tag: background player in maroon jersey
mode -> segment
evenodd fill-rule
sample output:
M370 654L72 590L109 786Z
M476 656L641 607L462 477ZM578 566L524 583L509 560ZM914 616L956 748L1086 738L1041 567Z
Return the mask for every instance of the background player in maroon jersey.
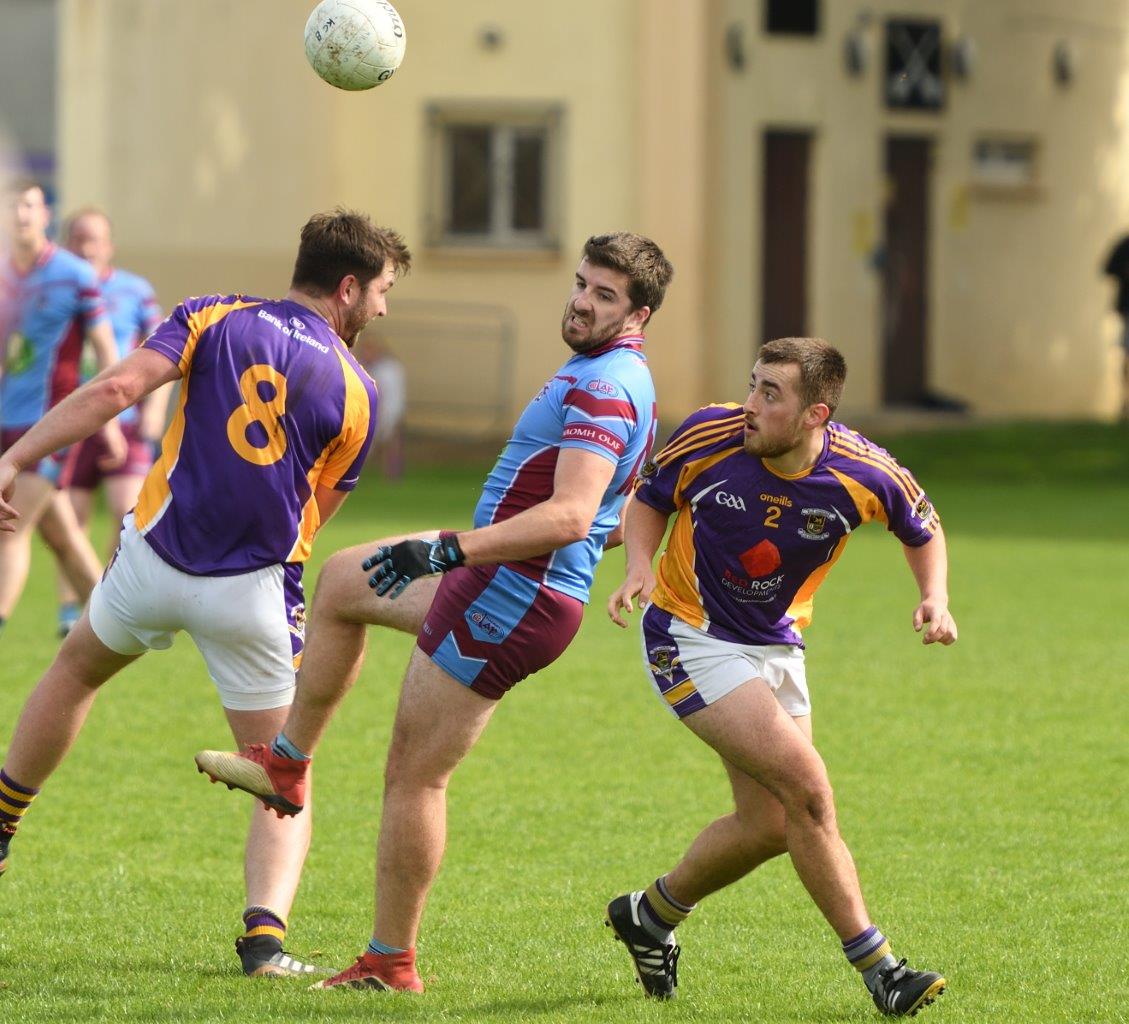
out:
M849 962L860 971L877 1007L889 1015L912 1014L942 991L946 980L936 973L912 971L894 959L889 943L868 916L851 856L840 837L830 783L822 760L812 744L810 711L800 631L810 621L812 596L856 527L872 519L884 521L900 540L921 595L911 620L926 644L956 642L958 629L948 608L946 546L934 507L908 471L878 446L830 419L845 383L846 365L839 352L820 339L779 339L762 347L745 404L706 407L689 417L644 472L625 519L626 578L609 600L608 613L619 626L635 601L648 606L642 622L644 660L655 689L678 718L722 756L733 790L735 811L705 828L676 867L645 890L619 896L608 905L608 921L628 950L648 996L673 997L679 951L673 932L702 898L739 879L769 858L788 852L803 884L840 939ZM656 573L651 565L673 513L676 519Z
M0 457L0 530L11 530L18 511L8 502L22 467L94 431L168 381L182 378L178 408L134 510L124 521L118 553L91 596L88 607L24 707L0 774L0 872L7 866L8 845L36 793L65 757L103 683L147 650L167 648L178 630L188 631L204 658L239 747L271 741L285 719L304 642L305 609L300 578L318 527L332 516L356 483L373 435L376 388L347 349L368 321L386 312L386 294L411 257L399 236L356 213L316 214L303 229L290 290L284 299L267 300L235 295L185 299L142 346L58 405ZM256 805L247 841L245 933L235 942L245 974L309 974L316 970L282 950L287 918L310 841L310 815L283 819Z

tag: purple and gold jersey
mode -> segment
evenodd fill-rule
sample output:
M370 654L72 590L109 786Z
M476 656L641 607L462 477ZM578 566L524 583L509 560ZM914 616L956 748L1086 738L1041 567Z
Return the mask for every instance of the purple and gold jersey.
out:
M376 387L326 321L307 307L290 301L216 295L185 300L144 342L144 347L161 353L179 366L182 376L178 406L163 440L161 454L146 479L135 510L135 526L168 564L194 575L235 575L274 564L305 562L320 522L314 489L319 485L345 491L355 486L371 441L376 417Z
M7 258L0 260L0 355L6 350L6 361L0 385L0 426L6 429L28 428L77 387L83 343L87 330L106 319L95 270L85 260L49 244L30 271L22 275Z
M884 450L840 423L828 423L822 452L812 469L797 476L783 477L743 449L744 414L740 406L730 405L704 407L686 420L641 475L635 498L665 514L677 513L667 547L660 560L652 603L720 639L740 644L803 646L800 631L811 622L813 595L839 557L853 529L877 518L906 545L919 546L930 540L940 524L932 504L912 475Z
M624 335L588 353L575 355L543 386L518 419L513 434L488 477L474 515L475 528L499 522L550 498L560 449L577 448L595 453L616 464L614 475L604 495L587 537L543 557L505 564L515 572L585 602L608 534L616 527L625 498L655 438L655 389L642 351L643 337Z

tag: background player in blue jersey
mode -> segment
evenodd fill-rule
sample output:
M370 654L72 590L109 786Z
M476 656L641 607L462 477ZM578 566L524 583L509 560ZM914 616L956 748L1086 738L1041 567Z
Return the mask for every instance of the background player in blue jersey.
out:
M77 386L83 345L89 343L101 368L111 366L117 357L110 321L106 317L95 272L87 262L49 243L46 232L51 218L41 186L30 178L4 183L3 222L8 250L0 259L0 452L12 446L30 427ZM32 532L49 505L64 466L61 453L23 468L10 501L20 514L14 530L0 534L0 628L10 615L24 587L30 565ZM55 541L59 562L82 600L86 599L101 573L101 563L67 505L60 509ZM103 431L109 460L120 462L125 456L125 441L117 424L108 424Z
M563 654L579 626L595 566L607 545L617 543L621 508L654 437L654 390L642 351L644 327L663 299L673 268L652 240L623 232L588 239L562 319L561 336L574 354L531 400L488 478L469 532L420 535L357 548L335 554L322 572L311 619L310 644L292 714L271 748L255 748L245 757L207 750L196 756L201 769L291 812L301 810L305 769L328 720L359 672L369 622L409 631L419 638L406 674L389 750L377 866L375 923L371 943L355 965L320 985L423 990L415 964L415 942L424 905L445 847L447 780L478 738L507 689Z
M357 214L341 210L312 217L303 230L289 293L279 300L217 295L186 299L135 351L58 405L0 457L0 530L10 530L17 514L9 499L23 467L99 428L168 381L183 380L174 417L134 509L122 526L120 549L91 595L88 607L26 703L0 771L0 873L7 865L9 845L31 802L72 745L102 684L149 649L167 649L178 631L188 632L205 661L237 745L269 742L284 722L303 648L305 611L301 577L316 534L355 486L372 438L377 402L374 384L348 351L366 322L386 312L386 294L411 258L400 237ZM245 857L246 908L236 948L245 974L307 975L316 969L283 951L288 916L310 840L310 816L285 818L254 808Z
M737 880L767 860L787 851L807 891L841 940L846 958L861 974L880 1011L894 1016L912 1014L942 991L946 980L934 972L917 972L894 960L889 943L868 916L852 858L840 836L828 773L811 740L811 717L800 630L810 621L812 597L855 529L869 520L883 521L900 541L921 595L911 619L926 643L955 643L958 630L948 607L946 546L939 520L930 501L909 472L878 446L830 419L841 395L847 367L839 352L820 339L779 339L762 347L744 406L711 406L691 415L643 472L625 521L626 579L609 600L608 613L622 627L621 610L649 604L642 623L644 661L656 692L687 727L719 753L729 775L736 811L712 823L696 838L679 864L647 889L615 898L608 906L608 921L630 953L646 994L662 998L674 996L678 953L673 931L704 897ZM673 513L676 519L656 574L651 565Z
M40 534L54 550L60 545L66 510L57 509L59 502L69 502L82 529L87 529L96 488L103 485L111 522L108 559L116 549L122 521L136 501L153 461L153 448L164 432L169 395L173 385L168 383L149 395L139 407L127 409L117 419L127 443L127 457L117 464L109 458L103 438L98 433L73 447L62 477L66 489L56 495L39 523ZM114 247L110 218L98 208L84 208L69 216L63 234L67 249L90 263L98 276L103 303L112 326L119 358L125 358L160 323L162 316L152 285L140 276L113 265ZM82 608L64 573L59 577L59 633L64 636L76 622Z

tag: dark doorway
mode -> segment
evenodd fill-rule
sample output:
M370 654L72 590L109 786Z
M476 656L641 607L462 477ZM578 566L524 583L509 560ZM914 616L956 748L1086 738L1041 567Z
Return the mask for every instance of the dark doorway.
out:
M807 317L807 251L809 172L811 141L810 132L769 130L764 135L762 286L762 340L801 335L805 334Z
M889 137L886 142L885 162L887 185L885 220L885 254L883 272L883 399L888 404L922 404L927 395L928 256L931 140L920 137Z

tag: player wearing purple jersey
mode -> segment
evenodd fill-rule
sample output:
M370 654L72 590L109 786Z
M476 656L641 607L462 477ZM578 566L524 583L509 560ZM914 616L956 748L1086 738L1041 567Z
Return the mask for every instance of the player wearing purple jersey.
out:
M657 245L642 236L620 233L589 238L562 321L561 335L573 354L526 407L484 487L470 532L432 533L384 541L356 572L371 545L337 553L322 572L311 620L311 644L291 714L274 744L243 757L210 751L196 755L202 770L267 800L300 809L305 766L334 710L359 672L368 622L410 631L419 638L405 677L389 750L377 865L376 912L372 941L355 965L320 985L422 991L415 963L415 942L424 905L443 853L446 823L445 791L450 776L480 735L507 689L563 654L578 629L595 566L606 547L618 543L621 508L653 439L655 397L643 354L643 329L663 298L673 270Z
M271 740L284 722L303 648L305 615L301 578L316 533L355 486L372 438L377 401L374 384L348 351L366 322L386 313L386 294L411 257L397 233L374 226L366 216L340 211L313 217L303 229L290 290L285 299L269 300L238 295L191 298L180 304L138 349L56 407L0 458L0 530L12 529L10 495L19 470L51 451L87 435L168 381L181 380L177 409L132 514L126 516L117 553L80 619L26 704L0 773L0 872L5 868L10 840L36 793L66 755L102 683L147 650L169 648L176 631L187 631L201 651L237 743L244 748ZM255 809L247 842L245 932L235 943L245 973L302 975L316 971L282 950L288 915L310 839L310 815L292 819Z
M139 407L127 409L117 419L127 443L127 457L117 465L108 461L105 442L98 434L72 447L61 478L66 490L57 494L38 526L47 544L57 550L62 518L67 511L56 508L58 502L69 502L82 529L88 528L95 490L103 486L111 521L109 555L114 553L123 518L134 505L153 460L153 448L163 432L171 383L150 394ZM90 263L98 277L104 305L113 329L119 359L127 356L160 322L162 315L152 286L144 278L115 266L112 227L107 214L90 206L69 216L64 232L67 249ZM59 631L63 637L76 623L82 607L64 574L59 577Z
M45 234L51 217L41 185L31 179L20 179L4 184L3 217L10 250L0 258L0 452L13 446L30 427L77 386L83 341L90 343L100 367L108 367L117 359L113 335L105 314L95 272L85 261L52 245ZM12 532L0 533L0 628L14 609L25 584L30 565L32 533L49 506L63 467L63 455L59 454L25 466L15 486L11 501L20 516ZM56 525L55 546L59 563L79 595L84 601L101 575L101 563L68 506L61 508ZM121 462L126 444L116 423L104 428L108 459Z
M736 810L705 828L676 867L645 890L619 896L608 905L608 922L630 953L646 994L664 999L674 996L679 951L673 932L701 899L744 876L764 861L785 852L883 1013L898 1016L915 1013L945 988L940 974L912 970L893 958L889 942L870 921L850 854L839 835L827 771L813 745L801 631L811 619L812 597L857 527L873 519L883 523L901 542L921 595L911 621L926 643L953 644L958 630L948 609L946 545L939 520L929 499L908 471L866 438L829 419L840 398L847 368L839 352L818 338L771 341L761 349L745 405L711 406L691 416L643 471L625 522L626 578L609 600L609 616L622 627L621 611L648 605L642 621L644 663L656 691L670 710L724 759ZM651 564L673 514L674 524L656 572Z

